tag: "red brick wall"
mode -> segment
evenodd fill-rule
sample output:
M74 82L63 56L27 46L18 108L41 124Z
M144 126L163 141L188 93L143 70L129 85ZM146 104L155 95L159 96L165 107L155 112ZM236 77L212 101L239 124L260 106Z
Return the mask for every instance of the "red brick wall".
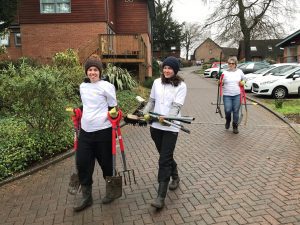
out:
M22 52L23 56L34 58L39 60L43 62L46 60L51 60L52 56L56 53L65 50L69 48L76 49L88 47L93 42L97 42L99 33L106 33L106 23L94 22L96 23L78 23L74 24L70 23L52 24L25 24L21 26L22 48Z

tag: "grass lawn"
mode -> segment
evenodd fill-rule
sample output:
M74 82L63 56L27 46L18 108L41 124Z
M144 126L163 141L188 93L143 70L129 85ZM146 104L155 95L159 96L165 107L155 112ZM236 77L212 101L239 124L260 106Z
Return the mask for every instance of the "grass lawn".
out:
M296 123L300 123L300 99L294 98L290 99L277 100L271 99L261 99L259 100L268 106L268 107L277 112L283 115L296 122ZM282 106L281 103L281 101L282 102Z

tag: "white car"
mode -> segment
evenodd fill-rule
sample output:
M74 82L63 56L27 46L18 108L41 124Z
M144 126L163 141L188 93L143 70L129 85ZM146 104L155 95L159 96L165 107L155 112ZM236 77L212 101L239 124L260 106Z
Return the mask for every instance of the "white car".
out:
M216 78L219 72L219 64L218 67L214 67L206 69L204 72L204 77ZM228 67L228 65L226 64L221 64L221 71L224 70L226 70Z
M281 99L286 97L287 95L291 94L300 94L300 65L298 65L293 68L280 73L267 75L256 79L253 83L252 86L252 92L259 95L267 95L272 96L277 99Z
M271 65L270 66L256 71L252 73L245 74L244 77L245 81L245 85L244 87L246 91L252 91L252 85L255 79L259 77L267 75L271 73L278 73L282 71L284 69L290 66L297 65L296 63L280 63Z

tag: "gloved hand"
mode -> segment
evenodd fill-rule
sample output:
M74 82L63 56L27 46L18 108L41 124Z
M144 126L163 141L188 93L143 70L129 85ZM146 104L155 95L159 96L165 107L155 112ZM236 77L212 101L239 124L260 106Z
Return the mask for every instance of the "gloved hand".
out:
M148 114L144 114L144 120L147 122L149 122L151 118L152 117Z
M116 118L118 116L118 112L116 108L117 107L113 107L109 112L110 117L112 118Z
M243 80L242 79L239 83L239 84L242 88L245 84L245 81Z
M165 120L163 116L159 116L158 120L161 125L164 126L170 126L170 124L165 123Z

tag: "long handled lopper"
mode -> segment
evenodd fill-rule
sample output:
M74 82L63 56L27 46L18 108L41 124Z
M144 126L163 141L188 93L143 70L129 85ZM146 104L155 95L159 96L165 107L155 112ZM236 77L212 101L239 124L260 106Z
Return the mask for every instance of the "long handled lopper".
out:
M108 113L108 118L112 125L112 144L113 164L113 175L117 180L121 179L121 186L122 184L122 175L124 179L124 184L127 185L127 183L131 184L132 182L136 183L135 174L134 170L132 169L128 169L127 166L123 140L120 127L120 122L122 118L122 111L118 109L118 115L116 118L112 118ZM120 140L119 141L119 144L122 157L123 166L123 170L118 173L119 176L116 176L116 139Z
M151 118L151 121L159 121L161 119L161 121L162 122L180 129L181 130L187 133L190 133L190 131L181 124L175 123L175 121L179 121L187 123L191 123L192 119L193 120L195 119L192 117L185 118L181 117L176 118L176 117L166 117L159 114L153 113L150 112L149 114ZM125 118L125 120L127 123L135 125L136 124L140 124L140 120L141 121L145 122L144 117L140 117L136 115L128 114Z
M222 83L223 77L220 75L221 71L221 64L222 56L222 52L221 50L220 56L220 60L219 69L218 76L219 82L218 80L217 96L216 113L219 113L220 117L223 118L222 112L220 107L222 98Z

